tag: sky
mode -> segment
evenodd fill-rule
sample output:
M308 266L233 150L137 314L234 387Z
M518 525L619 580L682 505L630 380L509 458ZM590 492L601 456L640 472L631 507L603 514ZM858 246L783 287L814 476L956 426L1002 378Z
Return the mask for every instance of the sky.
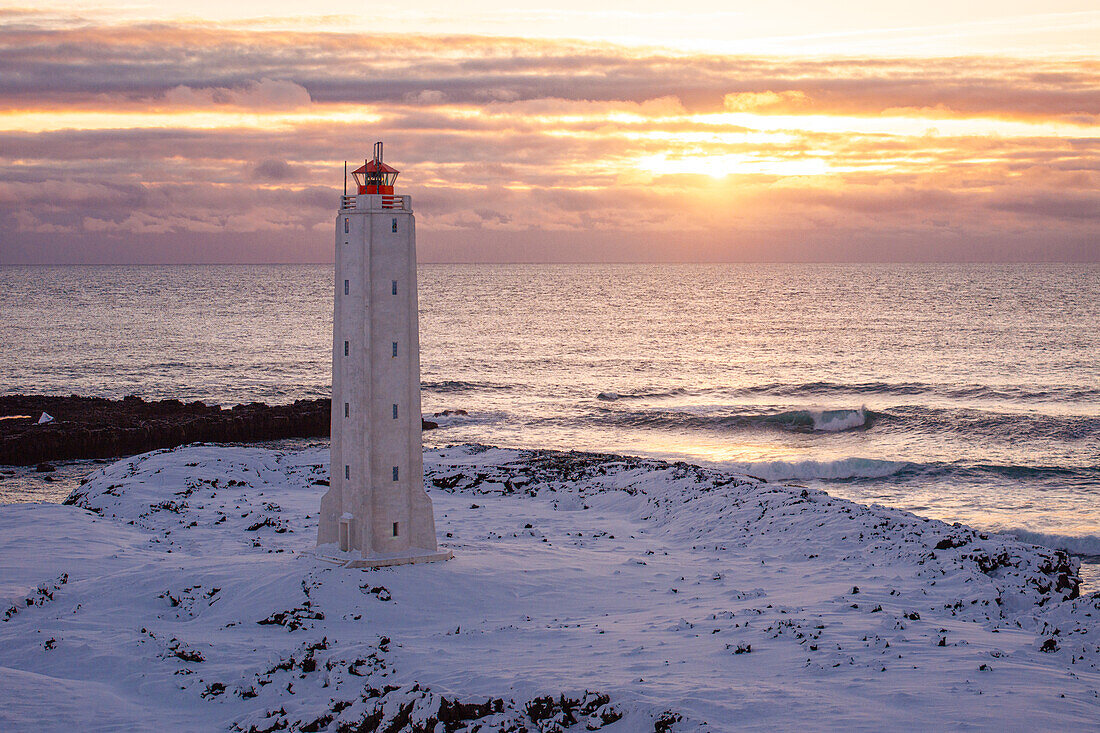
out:
M666 2L594 3L413 0L396 4L333 1L303 12L301 2L201 0L171 4L130 2L0 2L0 263L330 262L344 160L357 164L383 139L387 162L399 169L398 192L413 195L421 262L880 261L1100 261L1100 11L1094 0L923 2L918 7L879 2L694 2L683 12Z

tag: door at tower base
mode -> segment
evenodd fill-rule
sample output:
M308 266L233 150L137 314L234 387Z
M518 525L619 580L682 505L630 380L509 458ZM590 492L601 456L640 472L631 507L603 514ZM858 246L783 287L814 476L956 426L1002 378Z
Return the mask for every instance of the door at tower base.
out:
M336 219L330 478L330 487L321 500L317 555L350 567L376 567L450 559L452 552L437 547L432 505L423 485L417 288L416 279L415 225L410 197L391 194L397 171L381 162L381 144L377 144L374 159L355 172L359 194L343 197Z

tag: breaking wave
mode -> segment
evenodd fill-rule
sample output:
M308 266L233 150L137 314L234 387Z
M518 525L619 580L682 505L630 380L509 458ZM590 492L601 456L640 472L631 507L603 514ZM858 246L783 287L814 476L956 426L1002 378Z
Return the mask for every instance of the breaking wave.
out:
M797 410L777 413L703 414L679 411L642 410L638 411L603 409L593 419L599 422L609 422L622 426L673 429L725 429L758 428L786 430L800 432L837 432L872 427L877 414L862 407L857 409L811 410Z
M595 397L599 400L604 401L611 401L652 398L662 398L680 395L689 394L688 390L681 388L661 391L651 391L635 392L622 394L614 392L601 392Z
M771 481L802 480L826 480L877 479L895 475L914 468L911 463L859 458L846 458L830 461L805 460L794 461L723 462L721 466L730 470Z
M1001 534L1011 535L1026 542L1054 549L1064 550L1074 555L1083 556L1094 561L1100 561L1100 536L1094 535L1082 535L1078 536L1043 533L1021 528L1009 528L1001 531Z
M597 399L608 401L671 397L681 395L724 395L732 397L767 396L800 397L835 396L896 396L929 395L959 399L989 399L1019 401L1079 401L1100 398L1100 388L1070 386L1052 387L1038 390L1020 386L946 385L918 382L883 382L841 383L818 381L799 384L771 383L742 387L715 387L698 389L676 388L666 390L654 389L632 392L599 392Z
M457 393L479 391L502 391L512 389L512 386L495 384L455 380L443 380L445 381L427 382L421 382L421 388L426 391L438 393Z
M941 408L905 405L891 408L878 414L883 423L928 433L947 432L988 436L996 440L1007 441L1046 439L1071 442L1090 439L1100 436L1100 416L1090 415L1056 415L1031 412L1004 412L966 408Z
M868 412L865 407L856 409L822 410L804 410L781 413L764 419L782 424L788 424L792 426L810 428L815 431L832 432L837 432L859 428L869 427L869 421L874 414Z
M926 480L971 481L1014 479L1026 479L1034 481L1056 481L1059 485L1074 484L1092 485L1100 480L1100 466L1077 468L966 463L962 462L927 462L897 461L856 457L848 457L834 460L804 460L792 461L770 460L743 462L721 462L717 464L732 471L744 473L771 481L799 480L844 481L875 480L889 478L895 481L915 481L919 483Z
M598 423L630 427L732 431L746 429L777 429L798 432L839 432L872 428L877 425L890 430L931 435L948 433L964 436L981 436L1000 443L1050 440L1074 443L1093 441L1100 437L1100 415L1057 415L1032 412L1004 412L966 408L945 408L911 405L904 405L873 411L864 406L856 409L794 409L778 412L761 412L753 406L715 406L702 409L625 409L609 405L599 407L586 419ZM616 401L608 396L601 399L607 402Z

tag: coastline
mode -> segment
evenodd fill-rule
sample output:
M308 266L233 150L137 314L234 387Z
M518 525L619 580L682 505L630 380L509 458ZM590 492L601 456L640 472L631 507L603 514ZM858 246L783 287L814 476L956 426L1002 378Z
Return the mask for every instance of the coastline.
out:
M260 402L238 405L228 409L198 401L187 403L174 399L147 402L135 395L118 400L79 396L9 395L0 397L0 415L9 417L0 421L0 465L29 465L60 460L112 458L197 442L252 442L292 437L328 436L329 430L330 400L297 400L293 404L271 406ZM54 419L46 424L36 424L41 413L46 413Z
M103 458L59 460L49 463L49 472L40 472L35 465L0 465L0 503L49 502L60 503L93 472L100 466L134 456ZM990 534L1001 534L1018 539L1026 543L1062 550L1079 561L1082 586L1092 592L1100 587L1100 555L1076 551L1057 542L1066 538L1038 533L993 529L981 526L977 528ZM328 433L323 436L282 438L241 442L215 443L227 447L257 447L274 450L293 451L327 447ZM426 430L446 427L448 415L465 414L461 411L449 410L434 415L434 420L424 420ZM705 469L737 473L735 466L699 464ZM645 460L634 455L611 453L601 455L616 456L630 460ZM796 480L769 480L782 486ZM444 443L437 441L435 446L424 446L427 453ZM841 496L858 504L867 502L848 496ZM671 458L651 457L655 460L682 462Z
M176 399L146 401L134 395L118 400L82 396L0 395L0 466L22 466L65 460L117 458L199 442L238 443L257 443L289 438L329 437L331 399L299 399L290 404L277 405L255 402L224 408L199 401L185 403ZM43 425L37 422L43 412L53 419ZM424 430L438 426L434 421L422 420Z
M1059 552L878 506L864 506L809 490L681 463L585 453L502 449L474 444L426 450L426 481L436 506L440 543L456 553L446 564L364 572L320 566L303 554L314 542L316 504L326 477L326 448L291 451L200 445L136 456L98 469L63 505L0 505L0 590L15 610L0 626L5 689L24 700L0 714L14 728L30 720L51 730L98 716L127 725L182 723L242 731L313 725L328 731L420 715L424 725L454 714L467 723L520 723L563 714L567 729L654 729L658 720L670 730L788 729L809 718L857 728L881 727L883 719L914 727L1085 725L1099 713L1100 593L1075 599L1076 562ZM68 692L62 705L44 704L62 688ZM110 708L92 699L105 693L114 702Z

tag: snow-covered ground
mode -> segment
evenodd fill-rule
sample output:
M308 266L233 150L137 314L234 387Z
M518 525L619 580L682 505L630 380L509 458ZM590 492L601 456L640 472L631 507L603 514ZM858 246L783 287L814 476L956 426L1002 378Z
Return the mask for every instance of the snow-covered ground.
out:
M73 505L0 505L0 730L548 730L935 729L1096 728L1100 719L1100 594L1075 600L1076 564L1061 553L880 507L865 507L814 491L686 465L611 456L461 446L425 452L426 481L435 505L440 542L455 551L450 562L365 571L339 568L313 558L317 509L327 473L327 449L290 452L240 447L194 446L131 458L98 470L69 498Z

